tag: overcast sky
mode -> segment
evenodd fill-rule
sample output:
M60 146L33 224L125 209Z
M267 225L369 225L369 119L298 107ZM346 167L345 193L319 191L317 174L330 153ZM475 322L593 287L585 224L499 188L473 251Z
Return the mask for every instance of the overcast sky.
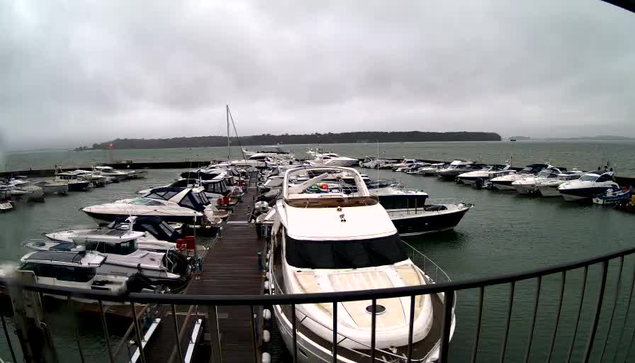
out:
M86 145L119 137L160 137L218 135L224 133L224 104L230 104L240 134L358 131L494 131L502 135L565 136L612 134L635 136L635 14L596 0L466 1L174 1L36 1L0 0L0 129L6 150Z

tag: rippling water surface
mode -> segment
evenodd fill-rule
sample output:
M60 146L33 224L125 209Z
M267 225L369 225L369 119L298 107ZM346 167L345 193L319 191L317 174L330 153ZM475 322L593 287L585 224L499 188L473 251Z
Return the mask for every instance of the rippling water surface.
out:
M367 155L391 158L401 158L406 157L439 160L450 160L456 158L461 158L493 163L504 163L507 159L520 166L535 162L548 162L555 165L588 170L593 169L610 161L620 175L635 177L635 140L632 141L529 141L507 142L427 142L378 144L374 143L338 144L324 145L324 148L348 156L362 158ZM207 148L145 149L133 150L91 150L79 152L71 151L51 151L14 153L5 155L4 162L0 162L0 170L51 169L56 165L65 167L88 166L112 160L155 161L197 161L222 158L227 158L227 148L221 147ZM308 148L316 145L289 145L284 148L295 153L297 157L304 158ZM232 158L240 158L240 149L235 146L232 150ZM260 147L246 147L254 150Z

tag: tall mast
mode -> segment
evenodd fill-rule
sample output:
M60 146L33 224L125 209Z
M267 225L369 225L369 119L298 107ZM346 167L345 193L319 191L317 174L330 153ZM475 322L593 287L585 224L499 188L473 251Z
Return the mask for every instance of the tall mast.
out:
M229 107L230 106L226 105L226 120L227 134L228 160L229 161L231 157L230 140L230 126L229 111Z

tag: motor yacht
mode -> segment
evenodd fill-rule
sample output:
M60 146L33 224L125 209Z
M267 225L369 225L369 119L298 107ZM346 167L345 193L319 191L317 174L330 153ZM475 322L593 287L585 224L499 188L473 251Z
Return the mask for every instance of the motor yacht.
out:
M540 171L538 174L525 177L521 179L517 180L512 183L512 187L520 194L526 195L530 194L534 194L538 193L537 184L544 181L551 180L557 180L558 175L566 173L566 168L560 168L549 165L548 167Z
M189 279L192 273L190 262L184 257L180 255L173 249L164 250L160 252L147 250L138 248L137 240L144 236L143 232L120 230L98 230L78 234L71 238L71 242L32 240L23 244L28 248L41 251L76 251L79 246L88 251L95 251L107 257L100 266L99 271L103 273L128 276L138 273L147 278L154 284L175 288L182 287Z
M485 168L478 170L460 174L457 176L457 180L461 183L467 185L480 184L481 187L491 178L503 175L509 172L509 173L513 172L510 164L502 165L498 165L490 165Z
M112 183L112 178L110 177L99 174L93 171L87 170L78 169L74 171L82 178L91 182L92 187L103 187L107 184Z
M338 155L338 154L330 152L320 153L316 154L315 159L306 161L308 164L314 166L343 166L345 167L358 165L359 161L358 159Z
M60 181L68 183L68 191L88 191L91 187L91 181L87 180L83 177L81 172L79 173L75 171L68 171L64 172L57 172L55 181Z
M108 166L96 166L92 169L94 169L95 173L102 176L113 178L113 182L119 182L128 179L130 176L130 172L125 171L117 170L112 167Z
M385 168L388 165L389 161L382 159L367 156L363 160L359 162L359 166L364 168L379 169Z
M433 163L426 167L419 168L417 173L420 175L427 176L435 176L440 169L443 169L446 164L442 163Z
M44 195L51 194L66 195L69 190L69 184L67 181L59 180L49 180L47 181L39 181L34 184L38 186L43 190Z
M11 196L23 200L35 202L40 202L44 201L44 192L42 188L38 186L23 178L15 178L10 180L5 184L10 192Z
M583 174L583 172L578 170L574 170L564 173L558 174L556 178L549 178L536 181L536 188L540 195L544 197L560 197L561 195L558 189L560 185L568 181L575 180L579 179Z
M290 152L283 149L279 146L274 146L264 147L259 150L254 152L243 149L243 153L251 160L260 160L264 161L266 158L281 159L286 159L291 160L295 159L295 155Z
M385 209L401 236L412 236L430 233L445 231L454 229L462 219L467 212L473 207L473 204L455 201L450 199L440 200L430 202L428 198L428 194L422 191L402 188L398 188L393 186L386 186L379 188L369 188L370 194L378 199L381 204Z
M105 291L118 293L129 292L138 292L144 289L154 290L153 286L144 278L136 274L131 276L123 274L114 274L105 272L101 270L107 258L105 255L81 249L77 251L35 251L27 254L21 258L21 265L17 268L16 273L30 276L36 283L58 287L69 287L81 289ZM61 299L67 299L67 296L49 295ZM82 301L84 299L76 299Z
M220 223L221 213L217 216L217 209L209 201L200 188L179 188L166 187L153 189L152 192L141 197L126 199L104 204L86 207L81 210L93 218L102 220L111 221L118 217L139 216L151 216L160 217L167 222L192 223L196 220L214 224Z
M507 191L515 191L515 189L512 185L513 182L521 179L535 175L542 170L550 166L546 164L530 164L525 167L518 172L500 176L495 177L491 179L489 183L492 189Z
M120 217L106 225L102 225L97 228L80 228L54 232L43 234L46 238L52 241L68 243L73 243L76 238L82 238L88 236L92 240L102 240L107 241L111 238L119 238L123 236L132 235L136 238L137 245L139 249L165 251L169 249L174 249L177 240L185 238L182 233L175 228L170 224L158 217L144 216L132 216L130 217Z
M455 181L458 175L472 171L481 170L486 170L485 165L479 164L470 161L460 160L458 159L453 161L445 168L439 169L436 174L440 179L444 180Z
M423 285L434 283L429 276L410 260L396 229L385 210L370 194L359 173L355 169L339 168L304 168L291 170L286 173L283 188L283 197L275 206L275 220L272 228L271 247L268 252L270 284L268 290L269 294L298 294L347 291ZM273 310L284 342L290 350L294 348L293 337L297 335L298 359L304 362L325 361L354 362L367 360L371 346L371 313L375 314L377 323L375 348L377 360L386 362L403 360L407 353L410 321L407 313L410 309L410 298L378 299L374 312L370 300L338 303L335 317L331 304L295 304L295 315L291 306L274 306ZM443 297L437 294L417 296L413 325L413 362L430 362L438 358L441 330L438 322L444 310ZM347 176L355 179L354 192L347 192L338 181ZM337 326L337 357L332 356L334 321ZM453 314L450 337L456 324ZM294 314L298 320L292 324Z
M401 168L408 167L417 163L419 161L416 159L410 159L404 158L401 162L395 163L389 165L390 167L393 171L397 171Z
M598 172L600 171L583 174L579 179L565 182L558 186L558 190L565 200L566 201L589 201L596 196L605 194L607 190L620 188L614 178L614 174L612 171Z

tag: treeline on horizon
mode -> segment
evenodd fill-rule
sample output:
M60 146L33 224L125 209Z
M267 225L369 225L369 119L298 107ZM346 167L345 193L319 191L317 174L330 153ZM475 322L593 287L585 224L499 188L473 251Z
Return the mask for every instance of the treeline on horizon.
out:
M248 136L239 138L231 137L231 144L235 146L240 145L245 146L285 144L320 144L380 142L384 143L399 142L422 142L445 141L502 141L500 134L489 132L427 132L411 131L409 132L361 132L301 134L297 135L289 134L276 135L268 134ZM184 137L157 139L117 139L101 143L92 144L92 149L109 149L111 144L114 149L143 149L166 148L214 147L227 145L227 136L203 136L201 137ZM83 146L75 149L79 151L89 149Z

